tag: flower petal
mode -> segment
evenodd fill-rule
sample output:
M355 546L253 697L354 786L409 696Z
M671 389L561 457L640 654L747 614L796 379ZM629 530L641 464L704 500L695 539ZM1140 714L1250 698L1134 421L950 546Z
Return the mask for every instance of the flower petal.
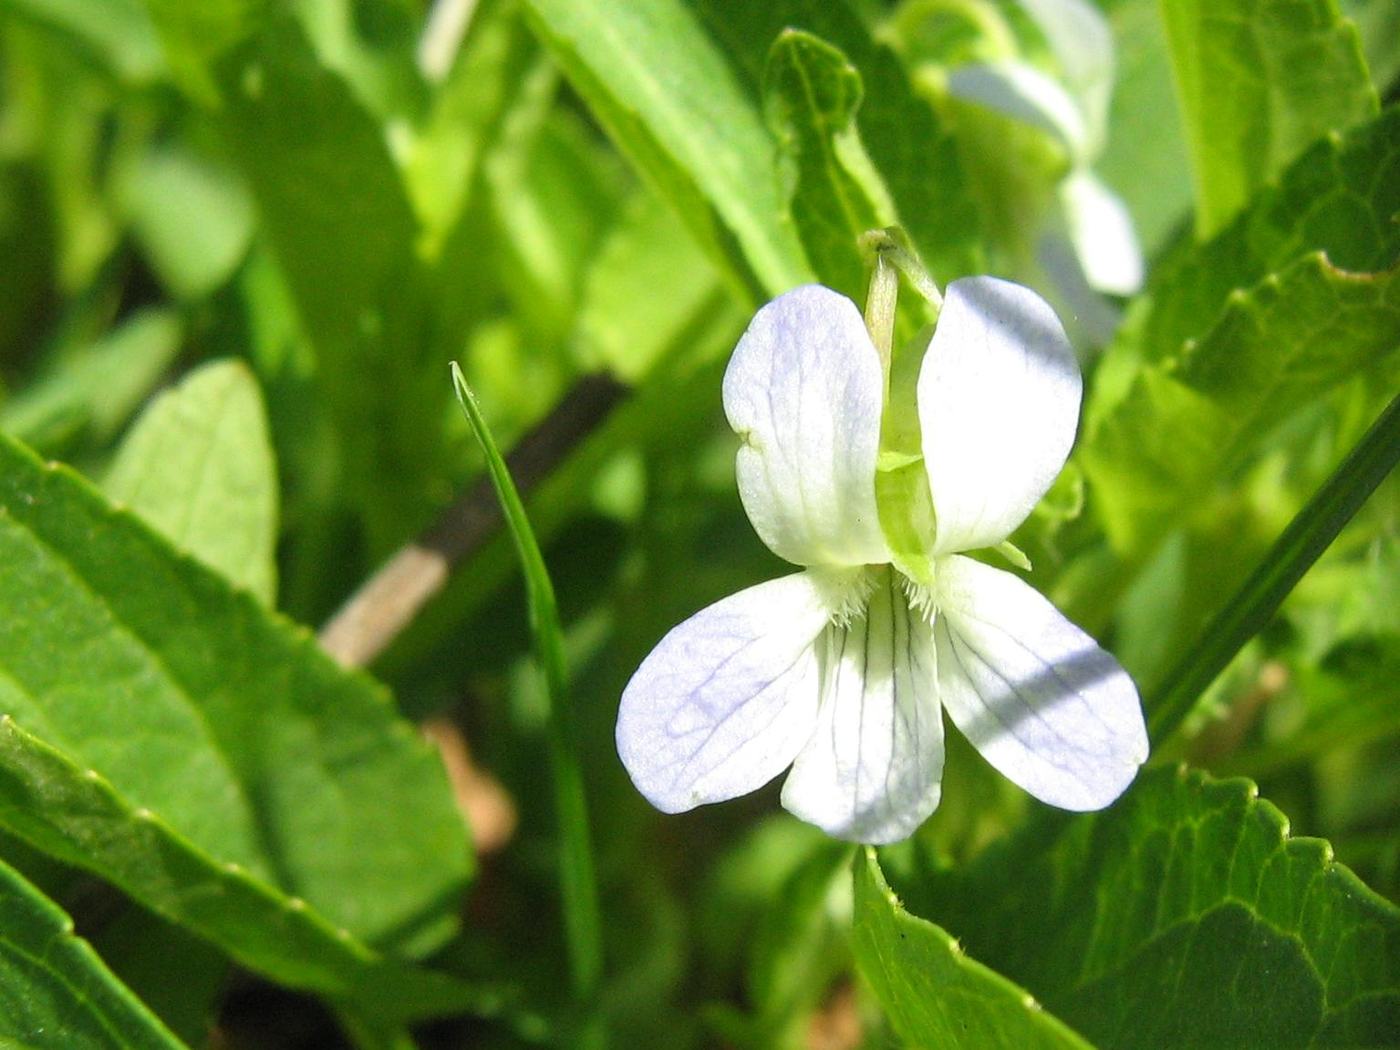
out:
M822 702L815 732L798 756L782 792L782 804L794 814L841 839L882 845L909 837L934 810L939 802L943 755L943 729L934 687L934 653L931 628L923 617L911 611L894 572L886 571L871 596L867 614L846 628L830 627L824 637Z
M1141 289L1144 276L1143 258L1131 217L1123 201L1088 170L1078 170L1070 174L1060 185L1059 191L1068 231L1088 283L1098 291L1118 295L1132 295Z
M1029 288L991 277L972 277L950 283L939 320L922 365L917 390L922 445L936 518L935 555L992 546L1002 542L1025 518L1062 468L1075 436L1081 392L1080 373L1064 330L1050 306Z
M616 730L617 750L635 785L659 810L670 813L742 795L763 785L790 764L815 725L819 695L819 668L814 646L830 615L825 594L807 573L799 573L751 587L709 606L671 630L642 663L623 692Z
M986 107L1050 134L1063 146L1072 163L1086 163L1090 155L1088 133L1078 103L1057 81L1030 65L1012 60L968 64L954 69L948 76L948 89L954 96Z
M723 381L723 400L730 425L745 440L735 461L740 497L756 530L765 543L782 558L801 565L851 566L888 560L875 502L875 479L883 398L883 376L879 358L854 302L828 288L810 284L784 294L759 310L736 348Z
M1037 24L1055 56L1065 81L1076 98L1086 126L1086 138L1091 155L1098 155L1106 135L1109 104L1115 76L1114 46L1111 27L1099 9L1087 0L1021 0L1021 5Z
M936 627L939 696L951 719L991 765L1034 796L1055 806L1076 811L1099 809L1109 804L1128 786L1149 751L1138 691L1118 662L1029 585L1012 574L958 555L938 561L936 592L939 614Z

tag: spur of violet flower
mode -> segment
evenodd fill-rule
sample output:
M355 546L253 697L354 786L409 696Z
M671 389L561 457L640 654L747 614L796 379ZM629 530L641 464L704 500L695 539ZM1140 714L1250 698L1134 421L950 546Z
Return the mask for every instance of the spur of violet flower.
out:
M676 812L754 791L790 766L781 803L795 815L842 839L879 845L908 837L939 803L944 749L942 711L999 772L1042 801L1071 810L1101 809L1125 790L1148 751L1138 691L1118 663L1021 578L961 553L1000 545L1025 518L1061 470L1074 439L1081 394L1081 377L1065 332L1048 304L1027 288L986 276L953 281L921 363L916 387L919 455L882 455L882 417L889 411L885 367L853 301L813 284L784 294L759 310L733 354L722 385L727 419L743 441L735 462L741 502L763 543L804 571L753 586L707 607L669 632L639 667L623 693L616 733L618 752L638 789L661 811ZM912 499L889 501L876 475L921 468ZM911 521L921 549L910 552Z

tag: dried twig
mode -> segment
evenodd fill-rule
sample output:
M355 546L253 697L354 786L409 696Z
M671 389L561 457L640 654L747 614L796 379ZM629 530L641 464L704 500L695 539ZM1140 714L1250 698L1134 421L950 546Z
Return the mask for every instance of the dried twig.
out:
M500 509L489 479L482 477L449 507L427 531L397 552L348 599L323 627L318 638L323 648L345 666L364 666L376 658L444 586L453 568L492 538L503 524ZM593 375L580 379L547 417L521 440L506 460L518 488L527 494L605 419L629 389L608 375Z

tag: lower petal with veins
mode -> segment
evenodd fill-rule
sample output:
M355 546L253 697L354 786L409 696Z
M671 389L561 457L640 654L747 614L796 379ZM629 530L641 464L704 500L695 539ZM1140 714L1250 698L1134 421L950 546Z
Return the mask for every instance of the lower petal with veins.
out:
M936 630L939 694L950 718L991 765L1041 801L1069 810L1095 810L1110 804L1130 784L1149 747L1136 686L1115 659L1028 584L1012 574L958 555L938 560L937 568L939 617Z
M935 656L930 625L910 608L895 572L884 567L870 595L866 613L845 627L829 627L821 642L822 698L815 731L799 755L783 789L782 802L792 813L841 839L880 845L906 838L933 812L939 802L943 755L941 716L935 692Z
M623 692L616 731L617 750L635 785L652 804L664 812L679 812L754 791L786 769L814 729L818 705L820 679L815 643L831 617L830 588L809 573L799 573L751 587L705 608L669 632L648 656Z

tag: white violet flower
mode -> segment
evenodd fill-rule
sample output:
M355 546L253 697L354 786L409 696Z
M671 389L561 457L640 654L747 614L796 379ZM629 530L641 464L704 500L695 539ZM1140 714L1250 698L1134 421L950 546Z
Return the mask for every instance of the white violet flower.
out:
M759 536L775 553L805 570L739 592L708 607L670 631L643 662L623 692L616 734L619 753L637 788L661 811L676 812L752 792L790 766L781 801L790 812L842 839L881 845L908 837L940 802L944 711L991 765L1046 803L1075 811L1103 808L1124 790L1147 755L1147 739L1137 690L1118 662L1019 577L961 554L998 545L1024 520L1060 471L1075 439L1082 381L1065 332L1048 304L1027 288L986 276L953 281L919 369L916 391L922 465L918 488L932 513L918 557L896 552L891 521L901 511L877 499L877 472L894 469L880 448L887 376L855 303L829 288L811 284L784 294L759 310L733 354L722 385L727 420L744 441L735 464L742 503Z

